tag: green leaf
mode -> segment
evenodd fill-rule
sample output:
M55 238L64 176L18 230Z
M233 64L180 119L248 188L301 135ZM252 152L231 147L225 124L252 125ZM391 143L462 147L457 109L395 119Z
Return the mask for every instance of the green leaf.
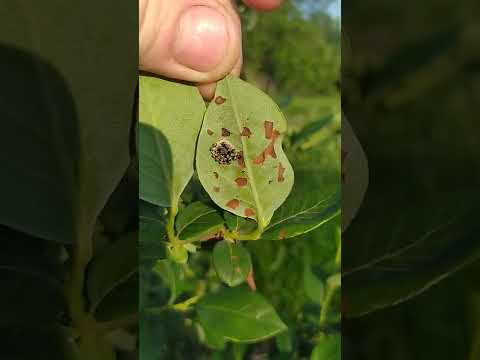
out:
M369 177L368 170L368 162L365 154L347 119L343 115L342 120L342 188L343 192L342 205L342 232L346 229L356 215L361 205L368 186Z
M92 311L96 308L106 296L118 286L132 277L135 276L138 270L138 255L137 251L138 241L138 232L132 232L122 237L106 248L97 256L93 260L88 270L87 285L87 292L90 302Z
M136 26L130 16L105 17L115 2L107 1L99 5L98 11L92 12L91 7L82 2L72 4L52 2L48 3L30 2L26 8L10 1L0 8L1 24L10 30L0 33L1 52L0 71L3 86L0 92L2 115L2 129L0 133L0 161L2 168L0 179L0 223L37 237L64 243L87 241L91 238L97 217L126 170L130 160L130 140L135 89L138 71L133 53L126 56L126 49L135 49L138 39L133 33L122 37L115 36L117 28ZM122 4L117 11L127 15L136 9L132 4ZM85 52L85 29L96 29L89 32L88 41L99 46L92 46ZM52 21L38 21L47 17ZM25 24L29 24L29 31L25 31ZM66 12L76 16L65 17Z
M286 128L286 121L276 104L265 94L251 85L233 76L228 76L218 83L215 99L208 107L198 141L196 163L199 179L211 198L218 206L239 216L255 219L262 228L268 224L275 210L284 202L292 187L294 180L293 170L282 148L282 141ZM242 159L229 161L226 155L220 155L226 148ZM212 158L212 152L229 164L221 165ZM212 147L216 143L218 148Z
M207 295L197 305L197 310L199 319L202 325L207 331L211 331L222 336L226 340L237 342L255 342L264 340L276 335L287 329L286 325L280 319L274 309L260 294L251 291L245 286L231 288L222 288L219 292Z
M289 353L293 351L292 337L289 331L285 331L276 336L275 341L276 339L276 345L280 352L285 353Z
M314 191L305 196L305 193L295 189L285 203L275 214L270 224L262 235L262 239L269 240L282 240L288 238L295 237L313 230L326 223L335 217L340 213L341 205L341 195L340 191L329 195L323 193L323 191Z
M187 240L191 241L200 240L213 235L221 229L223 228L224 221L222 217L218 214L217 210L200 202L195 202L180 211L176 218L175 225L178 237L183 240Z
M255 230L256 226L256 222L250 219L237 216L225 210L224 215L225 222L230 231L235 232L241 234L248 234Z
M323 335L314 349L311 355L311 360L341 360L341 337L338 333L333 335Z
M333 121L334 116L330 114L318 120L312 122L303 127L300 131L292 136L291 141L294 146L298 147L309 141L314 135L323 129Z
M303 275L303 283L305 291L310 300L316 303L321 304L323 300L325 291L324 285L321 279L318 278L311 270L310 266L306 266Z
M246 278L252 269L252 264L250 254L239 242L233 243L226 241L221 241L216 244L213 251L213 263L219 277L227 284L232 287L236 286L244 282Z
M158 260L153 268L153 272L160 276L163 281L164 285L170 290L170 298L167 304L172 304L178 296L180 292L181 288L177 286L178 282L181 277L181 269L178 264L169 260Z
M144 200L159 206L177 208L180 196L192 176L196 141L205 109L205 105L196 87L163 80L158 78L141 76L139 82L140 101L139 106L140 132L140 198Z
M100 303L95 310L95 317L97 321L112 321L121 319L138 313L138 304L139 278L137 274L134 274L125 281L115 287L112 291L108 293Z
M166 244L165 240L166 232L164 217L165 208L158 207L154 205L141 200L139 200L139 247L138 251L140 260L143 263L151 263L157 260L166 258Z
M469 264L480 258L480 243L477 238L480 228L478 221L478 204L462 215L457 217L429 232L419 239L398 249L351 269L342 269L342 300L345 317L355 317L367 314L376 310L395 305L408 300L425 291Z

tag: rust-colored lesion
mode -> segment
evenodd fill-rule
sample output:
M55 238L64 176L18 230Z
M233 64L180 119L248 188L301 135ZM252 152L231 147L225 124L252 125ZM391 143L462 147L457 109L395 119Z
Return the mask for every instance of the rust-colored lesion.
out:
M213 174L216 180L217 178L218 180L219 176L218 172L213 172Z
M251 218L255 217L256 213L255 212L252 208L246 208L244 211L244 215L247 217L253 217Z
M215 192L220 192L220 188L218 187L214 187L213 190Z
M251 130L247 127L244 127L241 133L241 136L244 136L250 138L250 137L252 134Z
M284 240L286 237L286 231L285 229L281 229L279 232L279 240Z
M246 186L248 182L247 178L243 177L239 177L235 179L235 181L237 185L237 186L242 187Z
M265 137L270 140L270 141L264 150L260 154L256 156L253 162L256 165L262 165L268 157L272 157L274 159L278 158L275 149L275 141L280 137L280 132L273 127L273 122L265 121Z
M271 138L272 140L273 132L273 122L269 121L265 121L264 124L265 134L265 138L270 140Z
M251 270L247 276L246 280L245 280L247 284L252 291L256 291L256 286L254 278L253 270Z
M224 103L225 103L226 100L227 99L221 96L217 96L215 99L215 103L218 105L220 105Z
M230 130L226 129L227 128L222 128L221 131L223 137L227 137L231 135L231 134Z
M246 167L244 158L243 151L239 151L238 154L237 161L240 168L241 169L245 169Z
M238 208L240 204L240 201L237 199L233 199L229 200L226 204L226 206L234 210Z
M215 133L210 129L207 129L207 134L211 136Z
M278 172L277 181L279 182L283 182L285 179L284 175L285 173L286 167L285 169L281 163L279 163L278 168Z

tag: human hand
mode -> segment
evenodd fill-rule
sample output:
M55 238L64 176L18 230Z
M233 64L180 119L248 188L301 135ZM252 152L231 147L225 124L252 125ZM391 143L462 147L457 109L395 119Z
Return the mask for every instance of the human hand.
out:
M214 95L216 82L229 74L239 75L242 64L241 23L232 0L139 0L139 64L140 70L171 78L196 83L204 99L211 99ZM247 5L262 11L272 10L281 5L283 0L242 0Z

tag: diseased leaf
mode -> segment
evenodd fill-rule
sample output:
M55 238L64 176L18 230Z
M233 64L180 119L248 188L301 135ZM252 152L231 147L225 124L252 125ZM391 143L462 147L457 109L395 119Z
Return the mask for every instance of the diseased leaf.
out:
M278 316L273 307L259 294L251 291L245 286L232 288L223 288L219 292L207 295L197 305L197 309L199 320L206 331L211 331L221 336L226 340L237 342L254 342L264 340L276 335L288 328L286 326Z
M192 176L196 141L205 109L205 105L196 87L163 80L158 78L141 76L139 81L140 161L140 198L144 200L159 206L177 208L180 196Z
M341 336L338 334L331 335L323 335L314 349L311 355L311 360L341 360Z
M290 196L285 203L275 214L271 222L262 235L262 239L269 240L282 240L288 238L295 237L313 230L332 219L340 213L341 207L341 196L340 191L329 195L325 194L321 191L313 191L306 196L302 191L294 191Z
M102 252L94 258L88 270L87 285L87 291L91 306L91 309L95 309L106 296L118 286L137 274L138 268L138 259L137 246L138 232L132 232L122 237L111 245L106 247Z
M251 85L233 76L228 76L218 83L215 99L208 107L200 134L197 148L196 165L200 181L212 199L218 206L239 216L255 219L263 228L268 224L275 210L284 202L292 187L294 180L293 170L282 148L282 141L286 128L286 121L276 104L265 94Z
M245 281L245 280L252 269L252 265L249 252L238 242L232 243L225 241L221 241L216 244L213 253L213 263L217 273L222 280L230 286L233 287L238 285Z
M217 210L201 202L195 202L182 209L177 216L175 224L177 235L180 239L192 241L200 240L206 237L211 236L223 228L224 220L217 211Z

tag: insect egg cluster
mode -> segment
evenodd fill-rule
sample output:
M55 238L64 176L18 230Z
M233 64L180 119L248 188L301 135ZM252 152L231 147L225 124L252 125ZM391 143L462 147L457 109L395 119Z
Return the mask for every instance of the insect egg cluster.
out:
M234 146L229 142L225 140L222 140L210 146L210 153L212 157L218 164L223 165L229 165L233 161L238 159L239 155Z

